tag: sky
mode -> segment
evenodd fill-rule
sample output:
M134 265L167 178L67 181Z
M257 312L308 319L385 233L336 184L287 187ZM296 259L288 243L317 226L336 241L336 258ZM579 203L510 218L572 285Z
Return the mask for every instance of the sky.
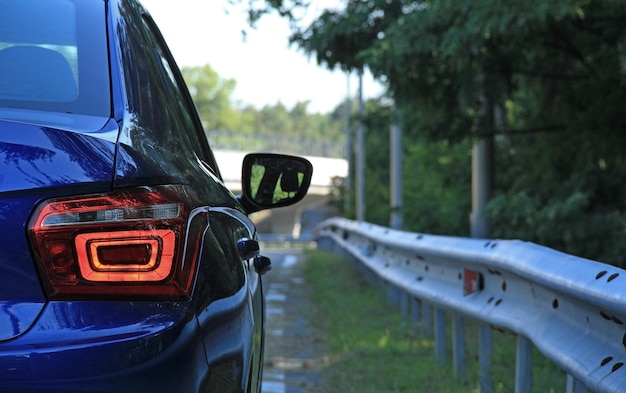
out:
M355 72L349 77L339 70L331 71L317 64L314 58L308 58L303 51L288 43L289 29L288 22L274 14L263 17L254 30L249 28L243 8L227 5L227 0L140 0L159 27L179 67L210 65L222 79L235 79L236 87L232 98L241 105L249 104L259 109L266 105L281 103L290 109L298 102L308 101L308 110L312 113L326 113L331 111L349 95L353 97L357 96L358 82ZM363 93L365 98L380 96L384 89L367 73L364 78ZM326 9L340 4L340 0L317 0L314 7L307 12L309 18ZM242 29L247 29L247 38L243 40Z

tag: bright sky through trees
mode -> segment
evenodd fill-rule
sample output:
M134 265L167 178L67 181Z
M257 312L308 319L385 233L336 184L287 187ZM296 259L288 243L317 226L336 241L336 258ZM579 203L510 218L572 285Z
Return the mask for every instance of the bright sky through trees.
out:
M289 47L288 42L289 29L288 22L273 14L262 18L255 29L250 29L246 22L246 15L241 7L228 6L226 0L141 0L159 26L179 66L191 66L208 64L223 78L234 78L237 84L234 94L234 99L243 104L251 104L258 108L280 102L290 109L297 102L309 101L308 111L323 113L329 112L345 99L347 92L347 78L344 72L330 71L317 65L314 58L309 58L295 46ZM367 76L364 85L364 97L378 96L383 90L379 85ZM314 3L318 10L309 10L313 14L332 4L337 4L337 0L325 0ZM354 73L350 79L351 96L355 97L357 90L357 79ZM244 29L248 32L245 43L241 35Z

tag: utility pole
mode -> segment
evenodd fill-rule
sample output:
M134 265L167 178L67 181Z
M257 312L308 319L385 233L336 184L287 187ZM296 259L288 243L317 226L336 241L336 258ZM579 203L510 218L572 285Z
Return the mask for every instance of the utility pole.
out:
M494 173L494 142L493 131L495 128L495 110L493 100L487 96L483 96L482 101L482 107L479 115L480 123L488 131L478 136L473 145L472 152L472 211L470 217L471 233L471 237L485 239L490 237L490 227L488 218L486 212L486 207L491 198L492 194Z
M488 218L485 209L491 197L493 180L493 136L481 137L474 142L472 150L472 212L470 217L471 231L471 237L476 238L489 238L490 234L490 227Z
M351 103L350 82L351 73L347 70L347 90L345 106L345 125L346 139L345 158L348 163L348 171L344 185L344 211L349 211L351 206L352 178L353 163L352 140L351 123L350 125L352 107Z
M474 142L472 150L472 211L470 217L471 237L485 239L490 238L491 232L488 218L485 209L492 195L494 172L494 139L493 132L495 124L495 111L493 101L490 96L483 96L483 100L480 117L484 119L482 123L488 132L483 135L479 135ZM491 374L493 341L491 327L482 324L479 329L479 384L481 393L493 393L493 379Z
M365 159L364 128L363 121L364 115L363 92L363 69L361 68L358 75L358 121L356 147L356 217L357 221L365 221L365 189L364 185Z
M399 112L395 106L392 107L392 122L390 128L390 218L390 227L399 230L403 228L403 216L402 212L403 202L403 171L402 160L403 156L402 147L402 132L400 116Z

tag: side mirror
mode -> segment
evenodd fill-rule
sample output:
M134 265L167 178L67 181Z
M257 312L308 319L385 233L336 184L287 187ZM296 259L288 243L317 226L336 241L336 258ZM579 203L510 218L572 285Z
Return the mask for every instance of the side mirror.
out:
M251 153L244 157L242 168L242 193L240 201L246 210L250 213L261 210L292 205L303 199L307 192L310 184L313 170L312 164L306 159L301 157L280 154L264 153Z

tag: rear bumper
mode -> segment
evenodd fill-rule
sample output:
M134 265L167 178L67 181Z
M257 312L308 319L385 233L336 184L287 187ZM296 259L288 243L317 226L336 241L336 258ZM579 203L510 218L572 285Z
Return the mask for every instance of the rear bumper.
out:
M201 392L208 377L208 367L198 323L186 304L178 303L118 302L50 302L32 329L16 339L0 343L0 392Z

